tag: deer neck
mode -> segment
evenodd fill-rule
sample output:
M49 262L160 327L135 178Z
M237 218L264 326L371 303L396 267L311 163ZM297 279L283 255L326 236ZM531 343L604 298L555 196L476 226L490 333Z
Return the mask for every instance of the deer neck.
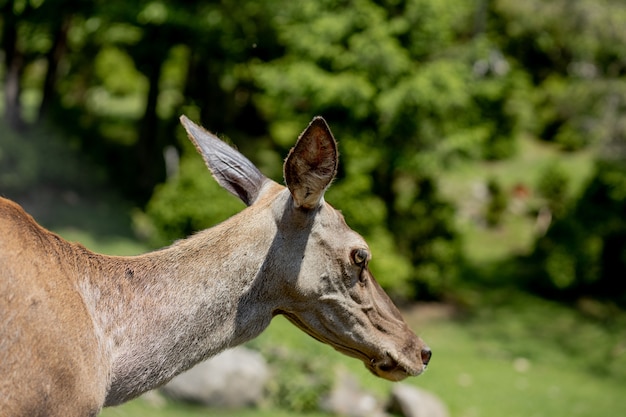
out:
M117 404L160 385L191 366L223 350L254 338L266 328L270 321L275 307L270 298L275 291L268 287L273 280L263 278L264 263L273 239L272 222L261 213L248 209L219 225L159 251L135 257L101 257L90 255L90 271L79 285L87 306L91 313L100 343L111 364L110 386L105 405Z

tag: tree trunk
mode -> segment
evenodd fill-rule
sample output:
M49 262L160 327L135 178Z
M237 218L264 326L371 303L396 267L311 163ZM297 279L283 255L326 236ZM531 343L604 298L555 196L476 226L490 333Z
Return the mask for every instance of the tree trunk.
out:
M67 50L67 34L70 24L70 18L66 17L61 20L58 26L54 31L54 39L53 44L46 56L47 64L47 70L44 81L42 95L42 99L39 110L38 117L38 121L42 121L46 117L51 105L55 99L55 88L58 65Z
M196 55L195 52L190 58L188 73L184 90L184 94L187 100L192 102L199 107L201 120L204 125L209 126L212 131L223 131L231 119L230 114L229 98L225 96L219 85L219 78L220 70L215 68L210 57L208 57L201 53Z
M144 67L147 71L146 76L148 77L149 85L145 111L140 123L138 141L136 145L137 159L139 165L138 190L140 201L147 201L151 196L154 185L160 182L164 179L165 171L163 148L160 138L158 126L159 122L157 112L157 108L159 92L159 83L162 71L162 62L156 56L151 64Z
M20 81L23 68L23 58L20 54L14 56L7 70L5 82L5 118L9 127L15 130L22 130L25 126L21 110L21 102L20 98L21 88Z
M17 17L13 15L14 0L10 0L5 3L1 10L2 14L9 17L4 19L2 33L2 48L5 52L6 71L4 92L5 94L5 118L9 127L15 130L19 130L25 127L22 116L20 98L21 88L20 81L23 70L24 63L24 59L17 46L18 37L17 30Z

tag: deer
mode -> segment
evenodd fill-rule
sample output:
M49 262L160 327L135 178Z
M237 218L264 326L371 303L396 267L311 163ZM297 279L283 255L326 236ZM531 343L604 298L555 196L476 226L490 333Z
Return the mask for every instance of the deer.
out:
M432 351L411 329L393 302L376 281L369 269L371 254L365 239L347 225L342 214L325 201L324 195L338 170L338 146L325 120L317 115L300 135L283 165L285 186L270 179L237 150L183 115L179 119L218 184L244 202L246 207L227 220L153 252L132 256L111 256L94 253L78 243L69 242L42 227L15 202L0 197L0 416L96 416L105 407L121 404L163 384L199 362L258 336L276 315L282 315L313 338L363 362L374 375L394 382L423 373L430 360Z

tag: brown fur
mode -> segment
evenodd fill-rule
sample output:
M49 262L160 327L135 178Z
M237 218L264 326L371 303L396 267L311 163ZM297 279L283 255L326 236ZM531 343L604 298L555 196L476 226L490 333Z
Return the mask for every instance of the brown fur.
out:
M375 375L394 380L421 373L430 358L430 351L408 327L397 310L368 271L369 250L364 240L347 226L341 215L323 200L323 193L336 174L336 145L329 130L317 118L303 134L285 164L288 189L264 177L248 160L184 117L180 119L219 183L250 206L221 224L161 250L136 257L113 257L96 254L77 244L69 243L40 226L14 202L0 198L0 416L87 416L97 414L102 406L119 404L160 385L207 357L258 336L276 314L283 314L310 335L344 353L361 359Z

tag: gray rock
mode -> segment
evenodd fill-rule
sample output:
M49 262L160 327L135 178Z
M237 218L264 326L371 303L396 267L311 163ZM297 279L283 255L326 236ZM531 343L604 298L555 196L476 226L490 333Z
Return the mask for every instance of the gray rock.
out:
M383 409L383 406L376 397L359 386L358 382L354 376L341 369L337 374L333 388L327 397L322 400L320 405L323 410L328 413L347 417L383 417L387 416Z
M398 383L392 388L390 401L387 407L388 411L406 417L449 417L448 409L441 399L431 392L405 384Z
M212 407L233 408L247 407L259 404L264 396L265 389L270 377L270 370L264 358L258 352L242 347L235 347L199 364L173 379L160 390L167 396L174 399L207 405Z
M167 401L159 391L155 389L147 392L141 395L141 397L145 403L147 403L150 407L159 409L163 408L167 405Z

